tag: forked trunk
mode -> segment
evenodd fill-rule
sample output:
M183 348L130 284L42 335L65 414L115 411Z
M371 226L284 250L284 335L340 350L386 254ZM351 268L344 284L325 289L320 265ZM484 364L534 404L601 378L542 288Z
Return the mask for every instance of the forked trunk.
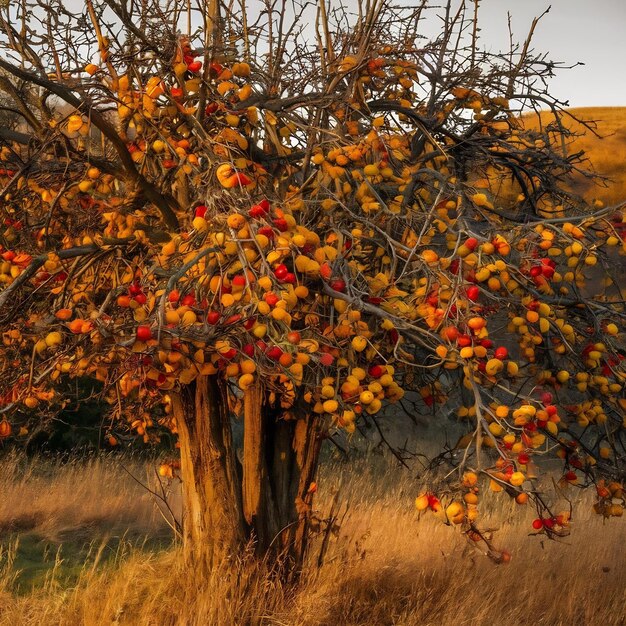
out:
M257 556L268 557L279 564L288 577L300 572L306 550L313 493L310 488L315 476L321 445L320 418L312 413L300 419L288 419L278 402L270 404L268 395L261 384L252 385L244 392L244 437L240 468L234 447L226 391L216 376L199 378L172 398L179 433L184 509L183 532L185 558L190 565L211 567L238 553L246 542L253 540Z

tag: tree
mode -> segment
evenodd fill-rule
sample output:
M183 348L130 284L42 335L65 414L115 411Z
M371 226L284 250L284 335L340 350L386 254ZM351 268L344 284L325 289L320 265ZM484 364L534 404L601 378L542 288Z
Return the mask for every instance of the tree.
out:
M532 50L531 38L505 55L482 51L477 36L478 3L443 6L440 33L430 42L418 34L428 3L406 9L382 0L360 1L357 15L324 4L263 5L263 11L210 0L195 7L167 2L86 1L83 15L70 14L60 1L49 0L44 15L26 0L1 9L3 90L23 119L13 135L3 137L0 319L3 327L0 435L51 414L65 403L56 386L67 377L92 376L103 383L115 429L125 424L149 441L157 422L178 434L184 494L184 550L196 567L215 565L252 538L260 555L272 554L297 573L306 548L321 443L339 428L352 433L359 420L370 419L414 389L426 405L451 404L468 423L469 433L457 446L453 487L418 498L418 508L431 508L492 549L477 525L478 479L538 508L538 531L553 536L567 532L567 514L556 514L533 480L532 459L552 452L564 460L563 484L598 485L598 512L621 515L624 439L623 292L611 278L611 266L624 251L625 215L623 207L586 206L566 188L569 174L583 169L580 155L568 153L567 113L543 85L557 66ZM556 118L551 124L526 129L519 113L547 106ZM243 451L238 456L232 437L232 416L244 422ZM306 24L313 9L315 35L309 44ZM603 281L589 281L594 266L603 268Z

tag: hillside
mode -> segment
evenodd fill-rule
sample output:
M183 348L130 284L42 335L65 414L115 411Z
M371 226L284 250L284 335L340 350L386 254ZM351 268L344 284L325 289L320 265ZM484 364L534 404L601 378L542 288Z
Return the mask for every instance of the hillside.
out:
M626 199L626 107L589 107L585 108L572 108L567 111L578 120L592 123L597 135L580 123L567 116L563 118L564 125L580 136L571 139L567 149L572 153L584 150L590 162L589 169L609 179L605 187L599 186L581 175L576 176L574 190L588 201L599 199L606 204L615 204ZM542 125L549 124L555 119L551 112L543 112L539 115L532 115L524 118L528 126L537 127L540 117Z

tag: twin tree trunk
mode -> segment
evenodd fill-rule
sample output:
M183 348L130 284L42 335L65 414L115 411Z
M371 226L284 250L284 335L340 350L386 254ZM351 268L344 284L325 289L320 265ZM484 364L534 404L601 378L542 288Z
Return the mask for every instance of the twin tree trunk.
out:
M268 397L261 383L249 387L244 394L244 424L243 453L238 457L234 444L226 389L216 376L202 376L173 396L173 409L177 422L180 448L184 514L183 527L183 543L186 562L196 567L211 568L236 555L252 540L257 554L277 559L292 573L300 570L307 545L310 504L312 496L308 491L315 474L321 445L320 424L316 415L310 414L301 419L284 419L281 410L269 405Z

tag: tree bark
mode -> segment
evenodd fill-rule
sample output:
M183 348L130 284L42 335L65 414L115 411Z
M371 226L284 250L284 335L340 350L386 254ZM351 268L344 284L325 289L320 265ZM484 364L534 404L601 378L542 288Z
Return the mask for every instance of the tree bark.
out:
M225 387L215 376L201 377L171 397L178 427L183 485L183 539L185 559L193 567L212 568L238 552L246 542L253 541L256 555L278 565L282 575L291 579L301 571L307 547L313 492L310 488L316 473L322 439L320 430L322 426L319 416L307 413L301 419L286 419L282 409L269 403L268 395L260 381L251 386L244 392L243 403L244 436L241 469L238 473Z
M216 377L204 375L172 396L173 409L178 428L183 484L183 548L186 562L194 567L213 568L239 551L246 539L246 529L243 522L241 497L227 401Z

